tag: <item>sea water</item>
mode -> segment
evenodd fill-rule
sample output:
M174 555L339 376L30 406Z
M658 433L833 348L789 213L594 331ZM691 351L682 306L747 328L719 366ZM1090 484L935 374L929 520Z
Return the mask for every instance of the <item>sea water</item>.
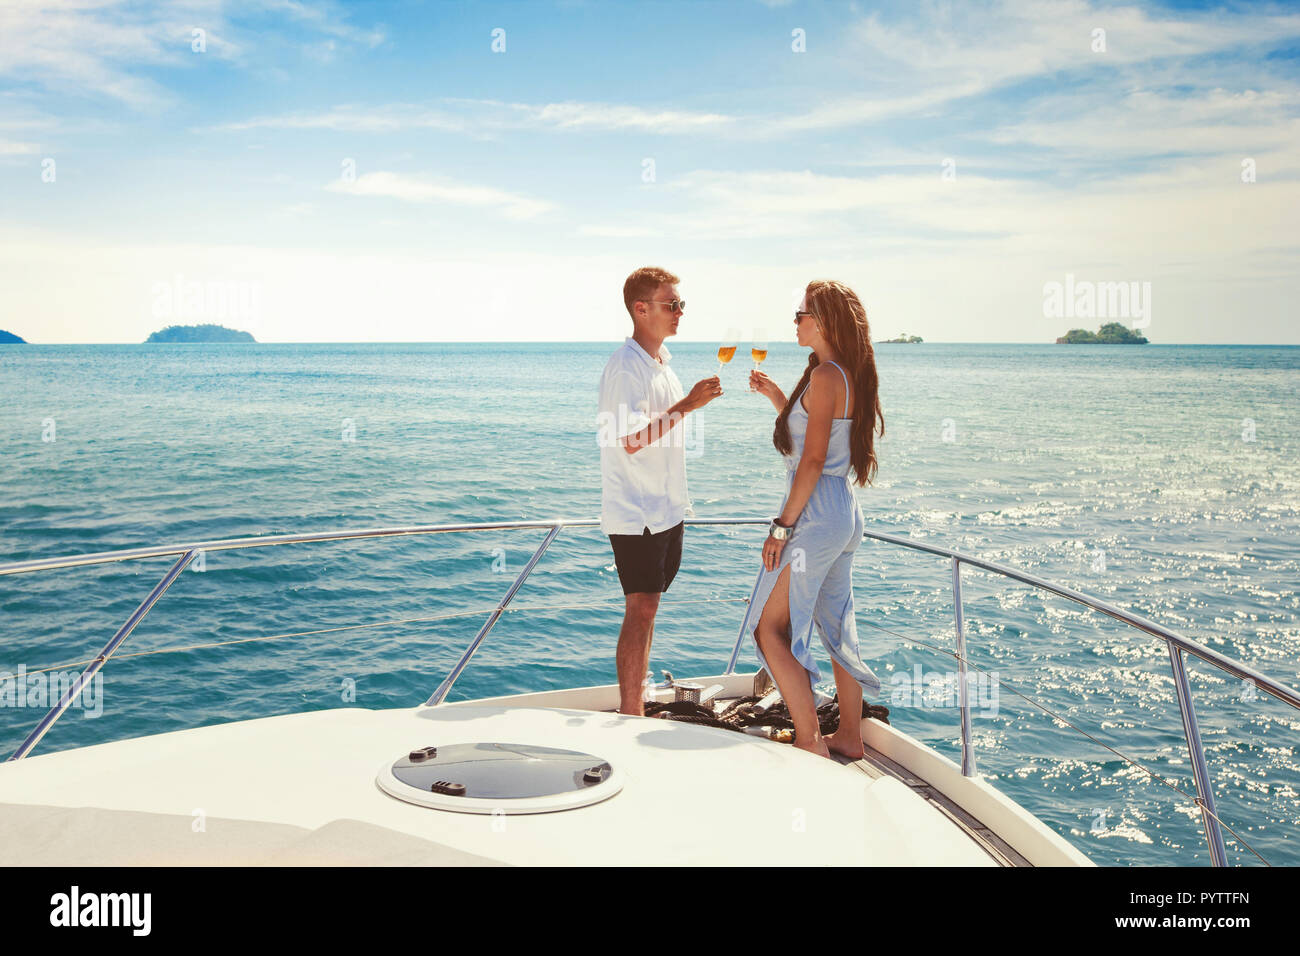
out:
M0 352L0 561L285 532L514 519L597 518L600 506L595 389L613 343L547 344L6 346ZM886 429L875 486L857 490L868 527L1007 564L1138 613L1293 686L1300 684L1300 347L949 345L880 345L877 349ZM186 571L108 664L87 705L73 707L38 746L38 753L214 723L324 708L417 706L436 688L545 535L532 529L205 552L200 570ZM1076 604L970 568L962 581L977 770L1101 864L1206 863L1199 812L1185 794L1195 794L1165 643ZM450 700L611 682L622 599L607 540L596 529L563 530L453 689ZM960 760L951 568L945 559L866 541L855 560L856 615L865 658L881 677L893 724L947 755ZM173 563L165 558L0 578L1 672L23 672L23 692L0 698L0 744L11 753L81 663L94 656ZM1196 659L1188 667L1220 816L1269 862L1300 864L1300 714ZM758 565L762 528L689 528L682 569L657 618L652 665L683 677L724 670ZM784 467L771 442L774 408L747 388L748 362L738 358L723 371L725 395L694 416L688 472L695 517L774 516L784 491ZM717 370L715 346L671 341L672 365L686 387ZM778 344L763 367L786 390L796 382L808 353ZM1227 832L1231 863L1259 861ZM740 667L756 666L746 645Z

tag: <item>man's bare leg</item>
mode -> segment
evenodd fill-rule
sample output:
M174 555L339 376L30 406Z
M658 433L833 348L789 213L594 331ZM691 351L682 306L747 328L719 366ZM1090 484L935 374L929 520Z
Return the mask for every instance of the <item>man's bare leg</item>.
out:
M655 617L661 596L661 593L643 592L625 595L625 614L620 631L616 655L616 662L620 691L620 714L643 716L643 686L648 667Z

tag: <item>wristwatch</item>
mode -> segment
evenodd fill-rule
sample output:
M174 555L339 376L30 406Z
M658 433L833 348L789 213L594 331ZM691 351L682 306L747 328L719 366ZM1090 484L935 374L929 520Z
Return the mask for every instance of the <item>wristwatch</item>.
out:
M787 540L790 536L794 526L787 526L780 524L777 519L773 519L769 528L769 535L777 540Z

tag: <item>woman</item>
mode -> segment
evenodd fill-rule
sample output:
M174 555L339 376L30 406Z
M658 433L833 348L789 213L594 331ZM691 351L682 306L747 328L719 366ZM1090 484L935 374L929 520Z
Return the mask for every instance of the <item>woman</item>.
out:
M860 658L854 617L851 580L853 555L863 535L863 518L850 477L851 468L858 485L870 484L877 467L873 435L883 432L877 374L865 310L855 293L840 282L817 280L808 285L795 317L798 344L812 350L806 369L789 399L764 372L751 371L751 385L779 409L773 444L785 456L790 479L784 503L763 547L763 568L750 621L760 660L774 679L795 724L795 746L828 758L832 751L854 759L864 756L859 724L864 690L879 692L880 680ZM821 677L809 646L814 623L832 659L842 720L835 734L825 738L820 734L812 686Z

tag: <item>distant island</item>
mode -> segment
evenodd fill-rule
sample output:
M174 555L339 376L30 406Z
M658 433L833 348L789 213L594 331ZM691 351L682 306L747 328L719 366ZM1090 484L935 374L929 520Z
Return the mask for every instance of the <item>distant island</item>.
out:
M897 338L885 340L880 344L904 344L923 343L923 338L914 335L910 336L904 334L900 334Z
M193 326L170 326L151 334L144 344L171 343L252 343L256 341L251 334L213 324L202 324Z
M27 344L24 339L12 333L0 329L0 344Z
M1148 344L1148 339L1138 334L1119 322L1110 322L1102 325L1097 333L1082 329L1072 329L1065 336L1056 338L1056 344Z

